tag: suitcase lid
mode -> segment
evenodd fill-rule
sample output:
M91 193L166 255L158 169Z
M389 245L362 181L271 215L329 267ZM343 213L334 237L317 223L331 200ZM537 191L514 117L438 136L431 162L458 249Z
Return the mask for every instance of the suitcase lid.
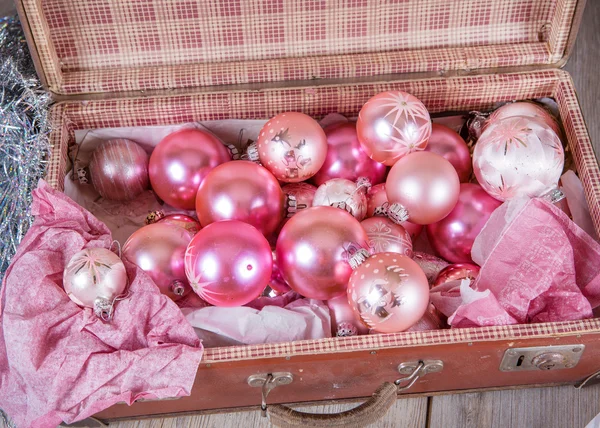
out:
M285 81L288 86L308 81L359 80L410 78L558 67L565 63L575 39L585 0L305 0L27 0L18 0L17 5L38 72L45 87L61 98L82 94L100 94L104 97L143 92L160 92L220 85L257 84L250 87Z

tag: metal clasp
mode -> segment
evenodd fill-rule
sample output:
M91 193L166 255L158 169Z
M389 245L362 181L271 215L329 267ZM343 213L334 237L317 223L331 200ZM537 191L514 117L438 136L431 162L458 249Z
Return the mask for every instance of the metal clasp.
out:
M398 393L409 389L416 383L419 378L429 373L441 372L443 369L443 362L440 360L421 360L416 362L409 362L401 363L398 367L398 372L402 374L408 374L408 376L398 379L394 383L398 388ZM409 382L404 386L400 386L404 382Z
M248 385L252 387L261 387L261 415L265 418L267 415L267 403L266 401L269 394L275 387L282 385L290 385L293 381L293 375L288 372L274 372L276 373L258 374L249 376L247 380Z

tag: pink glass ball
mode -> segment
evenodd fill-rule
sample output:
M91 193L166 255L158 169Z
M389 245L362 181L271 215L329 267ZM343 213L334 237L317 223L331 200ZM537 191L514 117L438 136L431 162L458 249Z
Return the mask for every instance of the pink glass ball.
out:
M332 336L342 337L368 334L369 330L359 319L354 312L348 301L347 297L344 293L343 295L330 299L325 302L329 309L331 317Z
M544 107L533 102L527 101L519 101L521 102L508 103L497 109L489 116L484 125L483 130L488 126L498 120L510 117L529 117L541 121L553 129L553 130L560 138L561 134L560 126L552 114L547 111Z
M371 184L377 184L383 182L387 171L386 166L369 158L362 148L358 140L356 129L356 124L351 122L347 122L327 126L324 130L327 137L328 148L326 158L322 167L311 180L318 186L333 178L343 178L351 181L355 181L360 177L364 177L368 178Z
M180 209L193 210L195 206L195 201L198 188L205 177L214 167L230 160L230 153L219 139L206 131L194 128L187 128L172 133L165 137L156 147L152 153L149 166L150 180L154 191L163 201L172 206Z
M148 172L148 156L142 147L129 139L114 139L104 142L94 150L89 166L90 175L93 186L103 198L118 201L128 201L133 199L148 188L149 181Z
M369 239L368 244L369 248L373 254L385 252L390 252L397 253L412 257L413 251L412 240L407 230L402 226L397 224L385 217L373 217L365 219L360 223L365 230Z
M349 180L341 178L336 178L328 181L318 187L313 199L313 206L329 206L339 208L345 210L355 217L359 221L365 218L367 207L366 193L369 187L360 185Z
M439 273L432 286L435 287L451 281L460 281L464 279L470 279L472 284L479 274L481 268L477 265L472 263L456 263L458 264L453 264L446 267L441 271Z
M371 187L367 193L367 218L375 216L387 216L387 210L389 205L385 188L385 182ZM414 242L421 232L424 226L418 224L412 223L409 221L404 221L401 226L410 234L412 242Z
M324 164L327 153L327 139L325 133L319 123L306 114L295 112L287 112L278 115L269 120L260 131L257 143L258 155L261 163L279 180L285 182L298 182L306 180L315 175Z
M174 225L181 227L185 229L193 235L195 235L201 228L200 223L194 218L184 214L169 214L157 221L160 223L166 223Z
M357 220L346 211L331 207L312 207L299 212L290 219L282 229L278 238L276 248L278 266L286 281L293 290L306 297L322 300L326 300L344 294L352 270L348 262L350 248L354 246L366 246L368 238L365 231Z
M184 228L171 224L161 222L147 225L139 229L130 236L123 247L123 257L135 264L148 274L162 293L175 301L191 291L185 272L184 259L186 249L191 240L193 235Z
M299 211L313 206L313 202L314 196L317 190L315 186L302 182L297 183L292 183L282 186L282 190L285 195L294 197L296 201L292 214Z
M429 287L426 276L421 269L413 260L406 256L394 253L381 253L373 255L357 267L351 275L347 291L348 300L352 308L363 323L378 332L389 333L405 331L419 321L425 313L429 304Z
M185 256L185 270L189 281L193 289L201 298L214 305L231 307L244 305L258 297L268 284L272 273L272 261L271 251L268 241L255 227L241 221L233 220L213 223L205 227L194 236L187 249Z
M231 161L218 166L209 173L198 188L198 195L196 199L196 210L199 221L203 227L215 222L226 220L237 220L245 222L255 227L267 237L275 231L284 217L284 195L278 182L270 172L261 166L249 161Z
M473 169L479 183L490 195L499 200L503 201L521 196L538 197L556 188L563 170L564 162L564 151L559 137L549 126L542 122L529 117L508 117L489 124L476 143L473 155Z
M391 166L404 156L415 151L424 150L426 146L431 133L431 122L429 113L423 103L414 96L402 91L388 91L374 96L365 103L359 113L357 124L357 135L363 149L368 156L375 161Z
M443 125L434 123L433 122L431 135L427 146L425 150L435 153L443 157L451 163L456 170L461 182L468 182L470 178L472 170L472 163L469 149L463 138L453 130Z

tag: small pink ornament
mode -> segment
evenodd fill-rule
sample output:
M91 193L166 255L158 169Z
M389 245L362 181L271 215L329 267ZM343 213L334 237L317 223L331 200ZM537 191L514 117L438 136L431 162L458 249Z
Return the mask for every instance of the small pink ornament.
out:
M251 145L248 150L248 155L251 160L258 160L279 180L285 182L298 182L306 180L316 174L323 165L327 154L327 139L325 133L319 124L309 116L302 113L292 112L287 112L278 115L269 120L261 130L255 146Z
M352 270L348 262L350 248L354 246L365 246L368 239L366 233L358 221L346 211L331 207L313 207L298 213L291 218L282 229L278 239L276 249L278 265L286 281L293 290L306 297L322 300L326 300L344 294Z
M491 197L479 185L471 183L461 183L459 198L453 210L443 219L435 223L426 226L429 241L437 255L452 263L472 263L471 252L474 241L496 208L500 206L501 202Z
M196 202L196 210L199 221L203 227L215 222L226 220L237 220L245 222L259 229L267 237L276 230L284 216L284 207L285 197L278 182L270 172L261 166L249 161L232 161L218 166L209 173L199 187Z
M313 200L313 206L329 206L342 209L347 211L359 221L365 218L367 207L367 203L366 194L370 185L367 179L361 177L356 183L342 178L331 179L318 187Z
M362 227L364 228L369 238L368 245L373 254L385 252L390 252L402 254L411 257L413 253L411 237L404 227L395 223L386 217L372 217L366 219L361 222Z
M145 226L139 229L130 236L123 247L123 257L135 264L145 271L154 282L162 293L175 301L190 292L190 287L185 274L184 259L186 249L194 234L179 226L167 223L161 222Z
M426 276L418 265L407 256L394 253L381 253L370 256L356 267L350 278L347 291L348 301L355 312L366 325L378 332L389 333L405 331L419 321L425 313L429 304L429 287Z
M562 133L559 124L552 114L548 112L545 108L533 102L527 101L522 101L520 102L508 103L497 109L490 115L484 125L483 130L485 130L487 126L499 120L510 117L528 117L536 119L546 124L560 137Z
M479 274L480 267L474 264L470 263L456 263L448 266L441 271L439 273L437 277L434 282L433 287L436 287L445 283L452 281L460 281L464 279L470 279L472 285Z
M389 205L385 188L385 182L371 187L367 193L367 218L377 216L383 216L387 217ZM402 227L408 232L411 238L411 242L415 241L423 229L423 226L408 221L402 222Z
M112 319L114 304L117 298L123 294L127 285L127 276L124 264L118 256L108 249L102 248L89 248L78 252L72 257L66 266L63 275L63 287L69 298L79 306L93 308L95 315L106 321Z
M443 125L434 123L432 125L432 132L427 146L425 150L438 154L450 162L456 170L461 182L468 182L470 178L472 170L472 163L469 149L463 138L453 130Z
M333 124L324 129L327 139L328 147L326 159L322 167L311 180L318 186L333 178L343 178L351 181L355 181L360 177L367 177L372 184L377 184L383 182L387 171L386 166L369 158L362 148L358 140L356 130L356 124L350 122Z
M547 125L532 118L520 117L511 117L495 121L489 125L478 140L473 155L473 169L479 183L490 195L499 200L503 201L521 196L538 197L556 189L564 166L564 151L558 135Z
M460 182L456 171L451 163L442 157L432 152L416 152L402 158L392 167L386 182L386 191L390 206L388 210L388 216L398 223L408 219L413 223L424 225L434 223L442 219L452 211L458 199L460 188Z
M93 186L103 198L118 201L128 201L133 199L148 188L149 181L148 174L148 156L141 146L129 139L114 139L104 142L94 150L89 166L90 175Z
M269 283L270 286L278 295L286 293L291 290L290 286L286 282L279 268L277 261L276 251L272 251L273 262L271 279Z
M346 294L330 299L325 302L330 310L331 319L332 335L339 337L362 335L368 334L369 328L362 323L357 317L349 303Z
M257 298L268 285L272 272L272 262L271 250L267 240L255 227L237 220L216 222L205 227L195 235L189 245L185 255L185 268L188 279L193 289L201 298L214 305L230 307L244 305Z
M283 185L282 190L286 196L292 196L295 200L293 204L291 204L288 214L289 217L299 211L308 208L312 207L314 196L317 190L316 187L304 182L297 183L292 183Z
M219 139L206 131L194 128L188 128L171 133L162 140L154 150L150 158L149 171L152 188L159 197L168 204L176 208L188 210L194 210L197 191L199 186L208 173L215 167L230 160L230 153Z
M197 220L190 216L183 214L170 214L157 221L160 223L166 223L174 225L181 227L185 229L192 234L192 236L196 234L201 228L200 224Z
M415 151L424 150L426 146L431 133L431 122L429 113L423 103L415 97L403 91L390 91L378 94L367 101L360 111L357 123L357 135L363 149L371 159L389 166L393 165L402 157Z

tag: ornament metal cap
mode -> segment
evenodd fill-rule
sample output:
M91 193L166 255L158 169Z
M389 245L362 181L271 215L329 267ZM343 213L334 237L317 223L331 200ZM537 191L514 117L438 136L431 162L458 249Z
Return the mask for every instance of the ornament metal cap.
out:
M355 336L358 334L358 330L356 326L353 324L349 322L341 322L337 324L336 336L338 337L342 337Z
M91 176L88 167L81 167L76 170L77 179L80 184L87 185L91 183Z
M298 210L298 205L296 196L289 194L288 194L286 198L286 217L289 218L296 214Z
M94 301L94 314L100 318L104 321L108 321L112 320L114 307L114 302L105 298L101 297L97 297Z
M372 186L370 180L366 177L359 177L356 182L357 186L357 190L361 190L361 189L366 193Z
M145 224L148 225L156 223L166 216L165 215L162 211L158 210L154 211L152 211L146 216L145 220Z
M170 288L173 293L178 296L182 296L185 292L185 284L183 281L179 280L175 280L171 283Z
M400 224L408 220L409 218L408 212L405 207L397 203L395 203L388 206L387 215L395 224Z
M248 145L246 149L246 153L242 157L242 159L246 159L252 162L254 162L260 164L260 159L256 141L252 143Z
M234 160L240 160L242 157L242 153L241 155L239 148L232 144L229 144L225 146L228 150L233 161Z
M552 204L555 204L560 201L566 198L566 196L562 191L562 190L558 188L554 188L541 196L542 199L544 199Z
M357 268L359 266L369 258L370 256L369 252L366 249L360 248L355 253L350 256L348 262L353 270Z

